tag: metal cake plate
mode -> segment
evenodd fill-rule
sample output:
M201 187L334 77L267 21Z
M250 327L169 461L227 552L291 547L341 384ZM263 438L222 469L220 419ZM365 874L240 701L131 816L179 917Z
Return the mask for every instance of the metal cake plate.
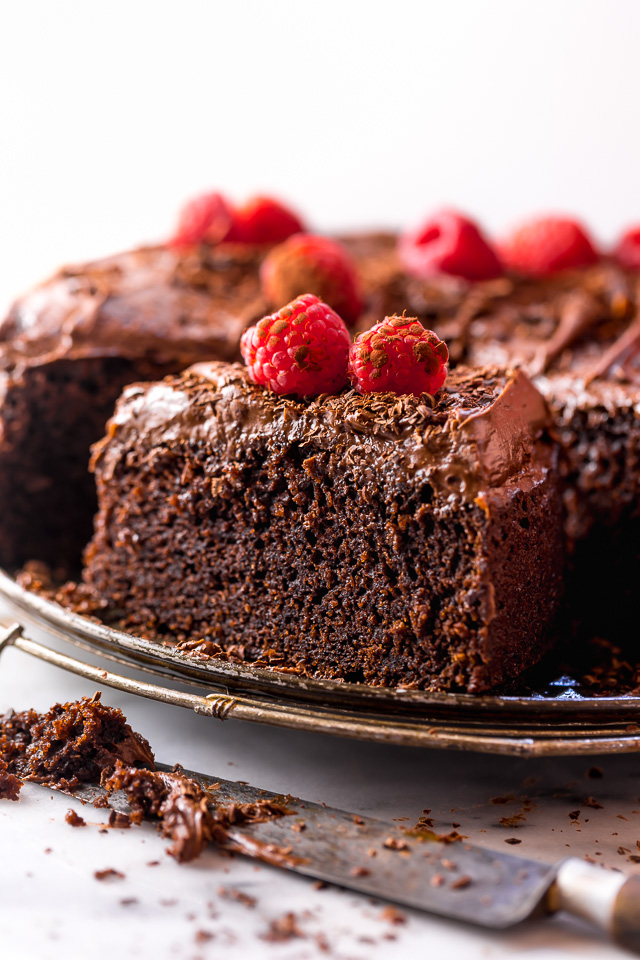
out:
M587 755L640 751L640 696L580 696L563 677L543 692L529 695L479 695L431 692L307 678L294 673L184 654L172 648L118 630L68 610L20 586L13 578L0 570L0 598L16 622L0 634L0 653L8 645L102 684L222 719L227 717L378 742L524 756ZM141 681L85 662L27 638L28 629L34 627L104 660L178 682L187 692Z

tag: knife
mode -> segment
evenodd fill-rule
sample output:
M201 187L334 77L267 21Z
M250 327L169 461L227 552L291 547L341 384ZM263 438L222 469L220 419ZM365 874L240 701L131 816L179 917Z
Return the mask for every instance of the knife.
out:
M564 911L591 923L625 947L640 953L640 874L630 876L596 867L574 857L551 865L476 846L457 836L440 837L430 830L398 830L395 825L287 796L285 804L291 815L229 827L229 848L291 871L410 907L488 928L504 930L526 920ZM212 798L212 803L251 803L268 800L283 801L283 796L243 784L185 770ZM68 795L91 802L107 793L96 784L83 784ZM110 794L110 806L126 813L128 806L123 792ZM171 772L171 766L155 764L160 771Z

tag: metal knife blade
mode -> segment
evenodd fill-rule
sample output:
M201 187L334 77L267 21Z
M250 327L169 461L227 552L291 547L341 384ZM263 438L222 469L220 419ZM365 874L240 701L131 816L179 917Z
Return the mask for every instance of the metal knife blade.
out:
M623 874L606 872L574 859L551 865L476 846L462 839L447 843L428 831L399 830L395 825L370 817L364 817L286 795L286 806L292 815L232 827L229 832L233 848L246 855L285 869L413 908L491 928L505 929L531 917L564 909L596 924L630 948L640 950L640 875L628 880ZM211 793L213 803L250 803L272 799L282 801L283 796L237 782L185 770L185 774ZM90 802L106 793L99 785L83 784L70 795ZM119 792L109 796L110 806L127 811L126 797ZM156 767L169 773L173 768L159 763Z

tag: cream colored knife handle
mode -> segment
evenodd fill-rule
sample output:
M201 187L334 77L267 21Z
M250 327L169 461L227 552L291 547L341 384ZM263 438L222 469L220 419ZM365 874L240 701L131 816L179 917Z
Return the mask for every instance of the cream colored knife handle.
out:
M630 876L596 867L577 859L568 859L561 864L549 894L549 907L553 910L563 910L592 923L607 933L617 942L628 949L640 953L640 875Z

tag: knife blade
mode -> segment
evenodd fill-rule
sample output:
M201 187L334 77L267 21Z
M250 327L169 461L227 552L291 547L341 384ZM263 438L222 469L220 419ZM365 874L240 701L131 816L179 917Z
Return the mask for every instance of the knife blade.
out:
M599 868L573 858L552 865L469 844L465 838L442 837L429 830L406 830L372 817L361 816L286 795L287 816L229 827L230 848L275 866L410 907L488 928L505 929L523 921L564 910L594 924L626 948L640 952L640 875L630 876ZM283 801L283 796L242 783L184 770L185 775L196 780L212 799L212 804L251 803L268 800ZM106 794L100 785L84 783L68 795L90 802ZM109 795L110 806L125 813L129 807L123 793ZM169 772L174 768L156 763L157 769Z

